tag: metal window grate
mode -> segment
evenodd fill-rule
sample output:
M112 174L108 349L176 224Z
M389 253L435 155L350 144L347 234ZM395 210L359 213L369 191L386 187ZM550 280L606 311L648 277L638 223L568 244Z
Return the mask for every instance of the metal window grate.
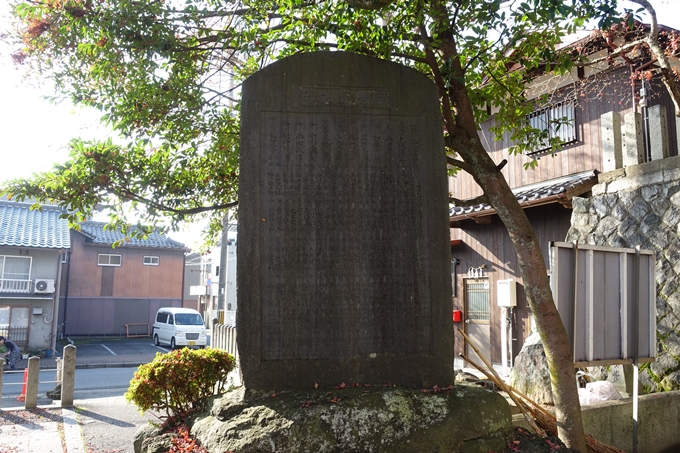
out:
M480 282L478 283L467 283L466 286L467 310L467 318L474 321L488 321L490 318L489 291L488 286L488 282Z
M28 347L28 327L18 327L4 326L0 328L0 334L20 347Z
M559 103L536 111L528 116L529 124L534 128L543 131L548 130L548 137L544 140L539 148L533 152L539 152L551 150L550 139L555 138L559 138L562 144L569 144L577 141L577 133L575 121L575 111L574 104L570 102Z

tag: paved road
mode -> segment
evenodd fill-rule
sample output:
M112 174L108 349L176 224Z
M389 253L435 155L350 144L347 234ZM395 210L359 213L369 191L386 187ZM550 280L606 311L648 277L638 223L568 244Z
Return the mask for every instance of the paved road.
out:
M80 369L76 370L74 393L74 399L96 398L102 396L121 395L126 391L136 369L128 366L123 368L102 368ZM11 373L5 372L3 379L2 398L0 402L0 408L22 408L24 404L16 401L16 396L20 395L23 381L23 372ZM54 381L56 376L56 370L41 370L39 380L38 405L50 405L52 400L46 397L45 393L55 387Z
M133 453L132 439L137 430L149 420L155 421L155 415L148 413L142 417L135 406L127 403L123 396L138 365L152 360L158 352L168 352L167 348L154 347L151 339L89 341L85 344L78 344L76 356L76 375L74 399L76 418L74 442L80 444L80 431L84 445L75 449L68 447L68 453ZM21 389L21 385L23 378L23 373L7 373L3 375L2 397L0 401L0 409L18 409L24 406L15 399ZM56 372L46 368L54 365L53 359L41 359L41 366L38 405L42 407L59 407L59 402L53 402L44 395L46 391L53 388L55 384L47 381L54 381ZM55 428L56 423L51 423L49 427L52 431L29 430L25 435L30 435L33 442L41 440L45 442L53 438L58 446L60 433ZM29 447L16 444L9 451L22 453L32 451ZM238 373L234 373L233 379L238 386ZM43 453L51 450L40 447ZM0 438L0 452L3 443Z

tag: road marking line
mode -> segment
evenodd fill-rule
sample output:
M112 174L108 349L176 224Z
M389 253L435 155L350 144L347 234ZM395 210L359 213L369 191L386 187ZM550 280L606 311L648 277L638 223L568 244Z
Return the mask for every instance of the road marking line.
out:
M64 423L64 436L68 453L85 453L81 429L77 419L75 411L72 409L66 408L62 408L62 416Z
M101 344L101 346L111 353L113 355L118 355L114 352L109 348L106 345L102 344Z

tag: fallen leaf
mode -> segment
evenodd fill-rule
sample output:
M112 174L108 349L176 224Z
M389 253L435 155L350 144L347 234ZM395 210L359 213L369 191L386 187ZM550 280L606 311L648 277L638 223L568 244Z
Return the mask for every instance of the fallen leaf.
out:
M334 403L338 403L343 398L335 397L329 400L331 401L329 402Z
M313 387L314 389L318 389L319 385L317 382L315 382Z

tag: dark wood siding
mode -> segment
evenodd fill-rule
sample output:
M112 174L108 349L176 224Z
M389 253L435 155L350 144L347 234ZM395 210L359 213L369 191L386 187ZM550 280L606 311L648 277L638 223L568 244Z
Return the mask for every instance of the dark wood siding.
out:
M109 297L113 295L114 273L114 267L102 267L101 272L102 276L101 281L101 286L100 295L103 297Z
M600 74L598 80L592 81L592 85L574 93L574 87L566 88L556 95L557 100L575 94L577 100L575 110L578 139L576 143L567 146L557 153L540 157L538 167L532 170L525 170L523 165L531 160L528 156L508 156L508 150L511 145L508 133L498 142L490 129L496 119L492 118L481 124L480 137L494 162L499 163L504 159L508 159L508 163L502 171L511 188L518 187L566 175L594 169L602 170L601 128L600 119L602 114L613 111L623 114L631 112L633 108L629 68L623 68L604 74ZM666 106L670 151L670 155L678 155L677 133L673 105L665 89L655 79L652 83L650 105L662 104ZM481 189L467 173L461 171L454 177L450 178L450 186L453 196L460 199L472 198L481 194Z
M121 247L113 250L110 246L88 244L84 235L71 231L71 251L67 276L66 290L62 301L59 323L65 322L65 335L125 335L125 323L152 323L158 308L168 306L181 306L184 265L184 251L152 248L135 248ZM98 266L98 254L121 254L121 266ZM158 265L144 265L144 256L159 256Z
M452 239L462 239L462 244L452 248L452 256L460 260L455 277L457 287L453 303L453 310L463 310L463 283L469 268L485 265L485 275L489 277L491 305L491 340L492 361L498 363L501 359L500 336L500 310L496 303L496 281L511 278L517 280L517 306L514 310L513 355L517 354L530 332L529 319L530 311L528 307L514 249L506 230L498 218L494 216L490 224L478 224L469 220L463 221L461 228L452 228ZM527 215L534 226L536 234L541 245L546 264L548 267L548 243L552 241L563 241L570 226L571 211L558 204L552 204L526 210ZM456 354L462 352L462 339L456 332ZM463 327L458 323L456 329Z
M174 250L131 248L121 247L114 250L110 246L86 244L83 234L71 232L72 251L70 259L69 286L69 297L99 297L104 296L128 298L182 298L182 284L184 268L184 250ZM121 266L98 266L98 254L118 254L122 256ZM159 256L159 265L143 265L144 256Z

